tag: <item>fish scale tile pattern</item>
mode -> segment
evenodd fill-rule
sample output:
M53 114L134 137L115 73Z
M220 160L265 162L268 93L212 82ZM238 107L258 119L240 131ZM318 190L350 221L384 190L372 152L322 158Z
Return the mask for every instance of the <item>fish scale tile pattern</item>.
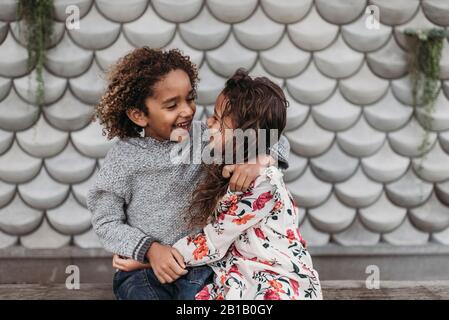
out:
M118 58L133 48L145 45L163 48L181 48L199 67L201 80L198 91L198 119L203 119L211 112L211 108L226 79L239 67L250 69L252 74L268 76L283 87L290 102L286 135L291 143L290 168L284 173L287 184L299 205L301 231L310 245L321 246L334 243L344 246L375 246L382 241L392 245L417 245L431 242L449 246L449 42L445 39L441 64L441 86L432 117L433 122L425 157L419 157L418 148L423 139L422 110L413 111L411 90L407 73L407 43L401 32L408 27L449 27L449 1L443 0L302 0L181 0L55 0L55 30L45 65L45 105L40 109L33 105L35 71L28 67L24 40L18 32L15 0L2 0L0 4L0 250L16 245L28 248L57 248L70 245L86 248L102 247L89 225L91 216L86 207L86 194L108 150L115 141L106 141L97 122L90 123L91 112L105 88L104 72ZM80 15L80 28L71 30L65 25L67 5L77 5ZM365 26L367 5L376 5L380 12L380 27L373 30Z

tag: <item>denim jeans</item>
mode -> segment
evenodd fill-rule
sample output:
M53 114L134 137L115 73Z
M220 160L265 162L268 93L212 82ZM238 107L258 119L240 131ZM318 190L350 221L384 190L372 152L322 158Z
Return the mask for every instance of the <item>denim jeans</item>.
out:
M115 296L118 300L194 300L197 293L206 285L213 281L213 270L207 266L197 266L199 267L187 268L188 273L172 283L165 284L161 284L155 275L152 269L142 269L129 272L117 271L114 275L113 284L113 288Z

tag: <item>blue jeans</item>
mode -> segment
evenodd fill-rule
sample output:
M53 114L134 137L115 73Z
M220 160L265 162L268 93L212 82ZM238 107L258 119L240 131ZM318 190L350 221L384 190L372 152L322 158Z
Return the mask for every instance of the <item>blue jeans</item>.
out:
M118 300L194 300L197 293L206 285L213 281L213 270L207 266L197 266L199 267L187 268L189 272L172 283L165 284L161 284L155 275L152 269L144 269L128 272L118 271L114 274L113 283L113 289L115 296Z

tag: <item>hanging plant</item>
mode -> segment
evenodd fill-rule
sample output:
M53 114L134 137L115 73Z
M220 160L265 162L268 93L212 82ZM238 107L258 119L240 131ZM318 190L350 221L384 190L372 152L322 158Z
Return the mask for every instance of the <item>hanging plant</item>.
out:
M17 18L23 22L22 27L19 23L19 32L25 36L28 54L28 68L31 69L34 65L36 69L36 80L37 84L35 105L41 106L43 104L45 95L43 73L47 47L50 42L50 39L53 33L53 0L18 0Z
M404 32L409 41L411 51L410 52L409 70L412 90L414 113L416 114L417 107L423 108L421 123L425 131L423 140L418 149L420 156L424 155L428 146L430 145L429 137L432 126L432 120L431 115L434 110L435 101L438 95L440 80L440 63L443 41L447 35L444 29L435 28L423 30L424 29L412 29L408 28Z

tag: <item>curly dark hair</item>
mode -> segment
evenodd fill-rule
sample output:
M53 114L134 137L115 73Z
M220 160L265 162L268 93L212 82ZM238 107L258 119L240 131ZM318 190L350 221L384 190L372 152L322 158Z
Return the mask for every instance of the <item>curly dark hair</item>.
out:
M134 50L121 58L117 62L108 73L108 85L96 108L94 115L94 120L99 119L101 125L103 125L103 135L107 135L108 139L116 137L122 138L139 137L143 128L135 124L129 119L126 113L128 109L136 108L142 111L147 115L147 109L145 105L145 99L152 96L154 85L170 72L179 69L185 71L189 78L195 94L198 78L198 71L196 66L191 61L188 56L183 55L178 49L167 50L153 49L146 46Z
M286 114L289 103L280 87L265 77L258 77L254 78L250 77L247 70L240 68L234 74L226 83L225 87L222 93L225 96L226 100L221 118L221 125L223 128L223 122L225 117L230 117L235 127L243 130L252 129L256 130L261 129L265 129L268 135L271 129L277 129L277 136L272 137L278 140L286 125ZM221 197L225 195L230 181L222 176L222 170L225 164L202 164L206 173L202 181L193 193L192 198L192 202L187 211L187 218L191 226L196 227L205 225L214 212L213 211ZM244 150L244 161L248 162L248 149L250 145L246 143L242 146ZM265 136L266 149L256 151L268 153L270 136ZM234 161L235 159L235 148L238 147L234 145ZM256 140L262 137L257 135Z

